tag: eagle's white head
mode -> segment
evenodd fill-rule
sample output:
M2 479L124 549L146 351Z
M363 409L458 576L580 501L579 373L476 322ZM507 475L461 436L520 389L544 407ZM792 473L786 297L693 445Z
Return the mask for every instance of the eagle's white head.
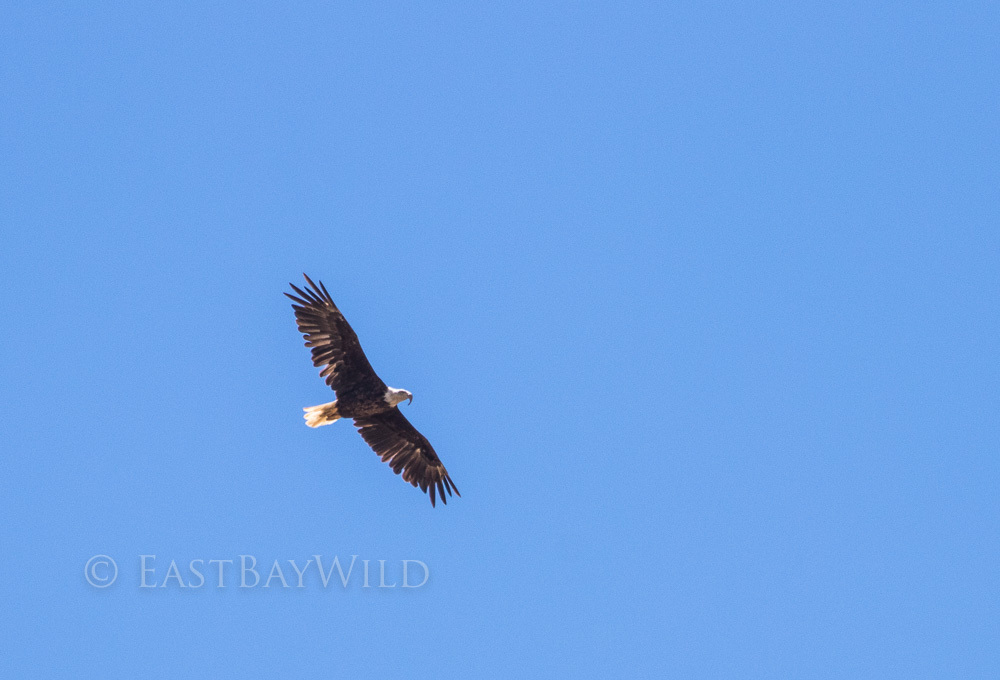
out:
M407 399L412 404L413 394L404 389L399 389L388 387L385 397L385 401L391 406L394 406Z

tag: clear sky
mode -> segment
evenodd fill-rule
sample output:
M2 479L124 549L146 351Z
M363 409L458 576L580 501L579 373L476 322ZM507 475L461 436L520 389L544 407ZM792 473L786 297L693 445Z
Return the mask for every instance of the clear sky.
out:
M375 3L7 3L0 19L0 220L1 580L3 677L983 678L1000 676L1000 475L998 399L1000 11L995 3ZM464 496L436 508L382 464L346 421L314 431L303 426L301 408L333 399L310 362L283 291L304 272L325 281L385 382L415 393L404 414L432 441ZM317 556L356 564L346 587L307 566L301 589L291 568ZM238 588L241 555L254 556L263 581L277 559L289 586ZM115 559L119 577L105 589L89 585L84 565L98 553ZM427 564L425 585L401 588L402 559ZM220 588L209 560L234 560ZM379 559L396 588L378 588ZM369 589L359 579L363 559L372 567ZM91 564L94 579L108 578L110 565Z

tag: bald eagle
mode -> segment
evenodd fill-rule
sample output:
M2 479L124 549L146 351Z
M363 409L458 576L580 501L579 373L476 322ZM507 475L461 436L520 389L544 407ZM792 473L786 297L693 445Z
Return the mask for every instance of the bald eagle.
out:
M313 428L330 424L341 418L351 418L366 443L406 481L428 494L433 507L438 496L446 504L446 495L460 494L428 440L415 429L396 406L404 400L412 403L412 394L406 390L389 387L375 373L359 343L357 336L321 282L317 285L305 274L307 285L305 291L290 283L296 294L283 293L292 300L298 328L311 350L314 367L323 367L319 374L335 392L337 399L329 403L304 408L306 425Z

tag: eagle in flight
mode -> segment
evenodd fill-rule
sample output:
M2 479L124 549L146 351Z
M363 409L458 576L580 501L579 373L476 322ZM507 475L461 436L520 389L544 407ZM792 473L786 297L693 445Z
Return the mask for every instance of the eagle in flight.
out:
M351 418L366 443L406 481L428 494L433 507L438 496L446 504L446 495L460 494L428 440L415 429L396 406L405 399L412 403L412 394L406 390L388 387L373 370L354 332L322 283L316 284L305 274L307 285L305 291L290 283L297 296L285 293L292 301L298 328L306 340L305 346L310 347L314 366L322 368L320 375L335 392L338 399L329 403L305 408L306 425L314 428L332 423L341 418Z

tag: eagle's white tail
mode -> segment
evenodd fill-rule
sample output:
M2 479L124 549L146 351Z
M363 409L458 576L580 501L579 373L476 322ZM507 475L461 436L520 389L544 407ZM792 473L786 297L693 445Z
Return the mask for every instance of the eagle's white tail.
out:
M305 414L306 425L313 428L333 423L341 417L338 412L336 403L338 402L334 401L325 404L304 408Z

